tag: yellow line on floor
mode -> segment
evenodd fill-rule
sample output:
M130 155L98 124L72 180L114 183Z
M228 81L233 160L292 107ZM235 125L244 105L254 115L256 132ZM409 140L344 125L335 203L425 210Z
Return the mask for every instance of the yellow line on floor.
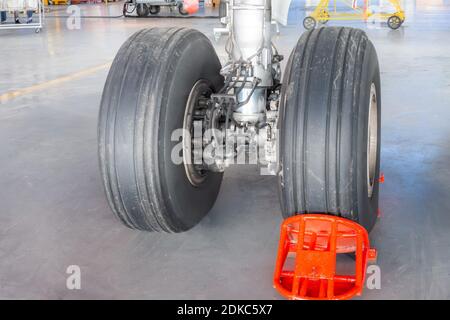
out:
M27 87L7 92L0 95L0 104L20 96L23 96L36 91L48 88L53 87L62 83L80 78L108 68L111 66L111 62L89 68L64 76L37 84Z

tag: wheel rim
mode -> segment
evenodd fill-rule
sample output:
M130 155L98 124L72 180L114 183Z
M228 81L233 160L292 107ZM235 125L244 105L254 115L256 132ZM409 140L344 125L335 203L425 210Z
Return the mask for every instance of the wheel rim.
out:
M149 10L151 14L158 14L160 11L160 7L158 6L150 6Z
M207 179L207 171L202 168L204 164L197 164L193 162L196 160L194 153L198 149L202 151L202 139L200 136L200 141L195 141L194 132L194 122L201 121L202 113L199 107L199 100L202 98L206 98L211 95L212 91L208 81L204 80L200 80L195 83L188 98L183 124L183 134L182 138L183 152L183 162L185 169L186 175L190 183L195 187L199 186Z
M315 20L312 18L311 17L307 17L306 19L305 17L304 23L304 27L308 30L313 29L315 26Z
M395 16L394 16L390 18L390 24L391 28L396 29L400 26L401 22L401 19L399 17Z
M367 175L368 193L368 197L371 198L372 197L375 183L376 173L376 169L378 154L378 106L377 99L376 86L372 82L370 92L369 108L368 125L368 131L367 154Z

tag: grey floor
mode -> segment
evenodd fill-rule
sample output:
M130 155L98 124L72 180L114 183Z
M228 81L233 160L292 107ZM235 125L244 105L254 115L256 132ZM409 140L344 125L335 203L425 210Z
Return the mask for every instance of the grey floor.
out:
M109 63L124 40L135 31L144 27L176 25L197 28L212 39L212 29L218 21L209 19L82 19L80 30L67 30L66 19L53 16L65 14L63 6L51 11L44 30L36 35L32 30L0 31L0 298L63 299L138 298L157 299L280 299L271 284L281 219L274 178L261 176L256 168L237 167L227 171L217 203L207 217L191 231L178 235L151 234L132 231L119 224L110 212L103 193L97 162L96 125L99 102ZM379 252L378 264L381 269L381 290L364 290L363 299L413 299L450 298L450 1L418 1L406 1L407 21L400 30L392 31L381 23L344 22L340 23L365 29L376 46L381 64L383 112L382 145L382 169L386 177L381 194L382 217L369 237ZM302 32L301 21L305 14L303 1L295 1L288 24L274 40L280 51L287 56ZM82 13L89 15L120 15L120 4L82 6ZM79 264L82 273L81 290L67 290L66 285L66 267ZM215 44L222 59L224 40Z

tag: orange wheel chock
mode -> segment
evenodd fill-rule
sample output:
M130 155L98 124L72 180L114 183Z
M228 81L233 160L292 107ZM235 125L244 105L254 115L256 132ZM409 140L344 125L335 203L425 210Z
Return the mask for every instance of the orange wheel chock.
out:
M376 250L370 248L369 240L367 231L359 224L350 220L334 216L322 214L305 214L291 217L285 220L281 227L281 234L274 276L274 286L283 297L290 299L321 300L340 300L349 299L362 293L368 260L376 260ZM338 262L345 263L340 267L349 267L348 261L352 262L350 274L337 274L336 269ZM355 261L346 255L354 253ZM338 257L347 258L347 261L338 260Z

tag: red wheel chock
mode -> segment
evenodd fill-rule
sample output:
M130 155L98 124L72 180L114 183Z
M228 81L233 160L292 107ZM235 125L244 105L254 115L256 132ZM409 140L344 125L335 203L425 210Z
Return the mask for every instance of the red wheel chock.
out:
M289 218L284 221L281 228L281 236L275 270L274 279L274 286L281 295L289 299L322 300L340 300L349 299L356 295L360 295L362 291L365 277L368 260L376 260L376 249L370 249L367 231L360 225L350 220L334 216L319 214L304 214ZM355 257L355 265L351 275L336 274L337 254L354 253Z

